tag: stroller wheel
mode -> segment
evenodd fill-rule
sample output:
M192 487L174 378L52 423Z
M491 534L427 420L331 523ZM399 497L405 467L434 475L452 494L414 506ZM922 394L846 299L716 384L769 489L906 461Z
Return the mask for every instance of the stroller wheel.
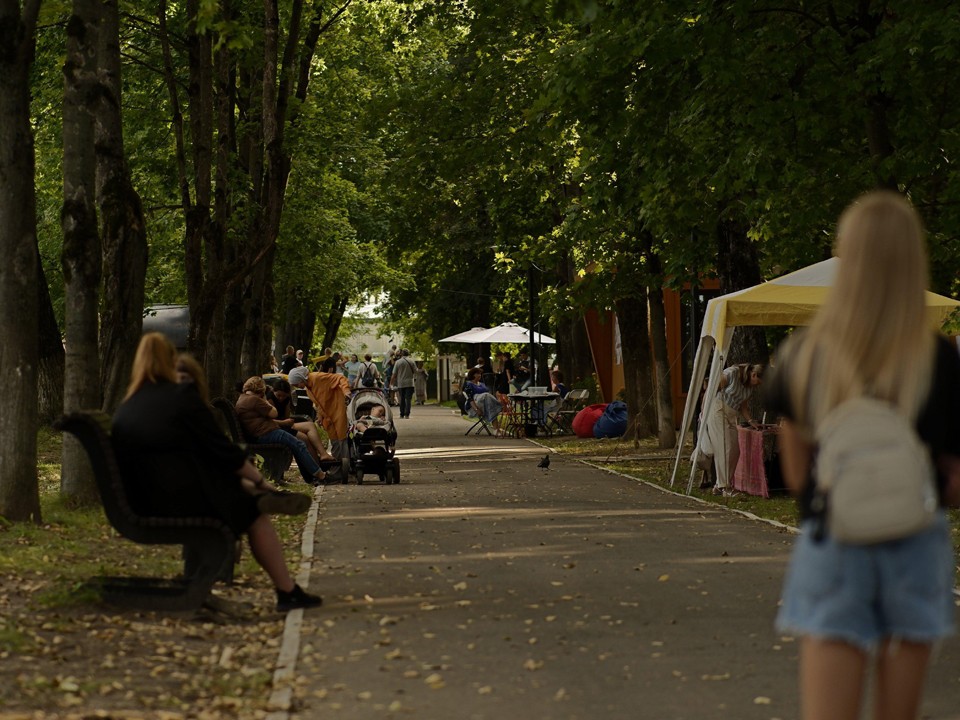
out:
M363 472L358 470L357 475L357 482L358 486L363 484Z
M399 484L400 480L400 461L394 457L393 463L392 474L392 480L393 484Z
M341 461L341 466L342 478L341 483L346 484L349 482L350 462L348 458L343 458Z

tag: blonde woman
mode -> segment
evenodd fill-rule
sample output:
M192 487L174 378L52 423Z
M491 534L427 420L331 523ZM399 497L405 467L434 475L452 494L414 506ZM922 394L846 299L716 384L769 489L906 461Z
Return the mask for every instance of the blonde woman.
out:
M831 537L811 505L815 480L810 471L814 455L813 436L818 423L841 402L867 394L889 401L912 422L943 472L954 466L960 453L960 360L955 349L934 333L926 313L927 259L920 218L906 200L894 192L873 192L856 201L839 219L836 249L840 268L825 303L807 332L796 333L779 352L778 372L770 383L767 406L783 415L780 456L786 485L799 500L802 534L795 545L777 621L780 631L800 635L801 712L804 720L859 718L868 672L874 670L874 717L886 720L912 720L918 716L925 673L933 645L953 629L952 550L947 520L942 512L933 526L902 539L870 544L844 544ZM941 472L938 479L941 501L955 500L957 483Z
M734 494L731 484L740 456L737 426L739 417L743 417L750 425L754 425L749 408L751 399L756 389L762 382L764 366L758 365L741 364L726 368L721 375L718 393L706 422L705 435L701 442L703 452L713 456L716 468L716 484L712 492L729 496Z
M228 441L198 393L196 383L177 383L176 350L170 341L160 333L148 333L142 338L136 354L126 397L113 417L112 440L123 480L134 509L141 515L218 517L237 534L247 534L253 555L275 584L278 611L319 606L323 599L307 593L294 582L284 559L283 548L267 513L302 514L311 505L309 496L279 491L269 485L241 448ZM196 364L191 370L203 377Z

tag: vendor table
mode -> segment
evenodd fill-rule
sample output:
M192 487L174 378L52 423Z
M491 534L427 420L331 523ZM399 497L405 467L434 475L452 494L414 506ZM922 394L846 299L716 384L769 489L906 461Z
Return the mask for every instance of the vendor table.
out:
M508 395L519 416L518 421L524 425L528 437L536 435L538 431L548 435L552 434L552 430L547 423L547 413L545 409L545 402L558 400L560 397L559 393L551 392L535 394L529 394L523 392Z
M738 427L738 433L740 456L733 479L733 489L753 495L769 497L769 485L764 461L772 460L776 453L776 436L779 429L777 425L766 425L756 429L749 427Z

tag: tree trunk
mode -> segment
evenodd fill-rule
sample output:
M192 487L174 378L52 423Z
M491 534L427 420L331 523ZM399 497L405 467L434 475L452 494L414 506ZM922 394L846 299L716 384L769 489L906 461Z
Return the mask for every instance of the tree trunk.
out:
M36 19L40 0L27 0L22 3L3 3L0 7L0 251L4 259L0 267L0 372L7 380L4 392L0 394L0 440L4 448L0 455L0 515L11 521L41 521L36 462L37 438L37 303L38 263L34 178L34 147L30 119L30 72L34 57Z
M348 303L348 297L335 294L331 301L331 304L327 319L324 323L325 332L321 348L333 347L340 329Z
M62 336L56 319L49 292L49 288L37 248L37 265L38 279L37 283L38 305L39 361L37 383L38 409L38 419L41 424L49 425L63 413L64 403L64 391L65 355Z
M63 144L64 203L61 215L64 238L61 258L65 281L65 322L66 356L64 387L65 412L102 407L99 383L90 380L100 378L98 355L98 291L101 275L101 256L95 207L95 188L94 115L96 100L97 45L99 3L94 0L74 0L73 13L67 25L67 52L64 70ZM86 455L77 441L67 434L64 439L61 475L61 494L70 504L87 505L97 502L97 491Z
M666 336L666 316L662 288L652 287L649 291L650 328L656 384L655 388L658 446L662 449L675 448L677 435L674 419L674 413L671 383L671 375Z
M222 375L224 388L233 388L238 381L243 381L249 376L242 367L241 355L248 318L245 306L249 300L249 283L244 283L243 286L233 287L227 294L224 305L223 314L223 328L219 336L222 342L222 346L218 354L222 357Z
M645 296L637 297L631 296L618 299L615 304L620 330L628 411L631 425L635 428L635 438L644 438L654 434L656 426L655 408L653 402L653 389L647 300Z
M97 203L100 211L104 282L100 314L101 324L99 347L104 410L111 414L122 400L129 382L130 370L142 330L145 279L148 253L142 203L133 187L125 158L121 118L121 68L119 38L119 18L117 0L104 0L102 4L103 15L100 30L100 88L96 130L97 170Z

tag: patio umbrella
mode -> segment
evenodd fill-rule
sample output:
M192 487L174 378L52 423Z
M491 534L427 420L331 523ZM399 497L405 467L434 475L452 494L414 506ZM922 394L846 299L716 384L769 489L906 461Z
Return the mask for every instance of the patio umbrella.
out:
M485 343L508 343L527 344L530 339L530 331L516 323L506 322L492 328L481 328L477 327L442 339L438 342ZM536 344L556 344L556 339L540 333L534 333L534 340Z

